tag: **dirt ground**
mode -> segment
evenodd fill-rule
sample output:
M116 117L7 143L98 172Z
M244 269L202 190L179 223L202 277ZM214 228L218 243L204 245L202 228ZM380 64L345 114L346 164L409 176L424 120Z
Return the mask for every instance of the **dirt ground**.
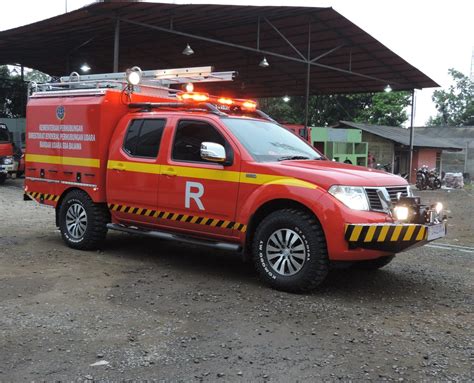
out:
M178 381L362 381L473 381L473 282L474 249L455 247L422 247L399 255L389 266L377 272L333 270L321 288L309 295L293 295L272 290L262 285L252 268L234 254L110 232L103 250L96 252L73 251L64 245L55 227L53 210L22 200L21 180L10 181L0 187L0 381L110 381L135 380ZM423 199L445 201L450 217L449 234L440 243L474 247L473 233L474 197L466 191L422 192Z

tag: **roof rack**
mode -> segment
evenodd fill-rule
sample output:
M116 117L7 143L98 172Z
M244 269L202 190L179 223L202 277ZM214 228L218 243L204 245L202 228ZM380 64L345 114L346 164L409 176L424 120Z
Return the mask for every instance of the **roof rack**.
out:
M137 67L131 68L140 70L141 78L140 84L134 86L134 92L151 94L163 97L169 97L174 98L176 93L180 90L169 87L178 84L212 82L233 81L238 73L235 71L213 72L213 66L206 66L202 67L196 67L152 70L142 71ZM127 80L127 72L109 73L85 75L80 75L76 72L72 72L69 76L61 76L58 81L38 84L33 82L30 85L31 93L39 97L41 93L60 92L63 94L67 92L82 90L113 89L123 90L128 85Z

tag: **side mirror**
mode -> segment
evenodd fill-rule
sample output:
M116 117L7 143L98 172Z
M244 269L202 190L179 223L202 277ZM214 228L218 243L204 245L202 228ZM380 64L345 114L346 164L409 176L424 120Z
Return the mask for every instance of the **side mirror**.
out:
M225 148L221 145L216 143L210 142L202 142L201 144L200 155L202 159L213 162L222 163L226 162L226 153Z

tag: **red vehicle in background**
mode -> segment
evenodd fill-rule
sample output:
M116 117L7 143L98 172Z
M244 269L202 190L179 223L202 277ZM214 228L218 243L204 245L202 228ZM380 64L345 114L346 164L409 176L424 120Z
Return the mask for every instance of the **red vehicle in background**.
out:
M328 161L305 141L281 126L256 108L256 102L192 91L190 85L185 92L160 87L148 88L141 83L142 72L135 67L126 73L128 84L124 82L125 74L90 75L71 81L71 76L60 83L51 84L33 94L28 103L25 197L56 209L56 223L66 244L72 248L84 250L96 249L104 242L108 229L202 245L217 249L235 250L252 259L262 279L274 288L295 292L312 290L324 280L333 261L375 269L387 265L397 253L444 236L446 228L441 204L426 206L411 194L410 187L403 178L372 169ZM156 79L165 71L167 78L178 70L150 72L150 78ZM191 77L192 69L180 70ZM110 78L123 78L116 85Z
M11 138L10 133L6 125L0 122L0 184L3 184L9 175L13 174L17 169L17 164L14 159L14 145Z

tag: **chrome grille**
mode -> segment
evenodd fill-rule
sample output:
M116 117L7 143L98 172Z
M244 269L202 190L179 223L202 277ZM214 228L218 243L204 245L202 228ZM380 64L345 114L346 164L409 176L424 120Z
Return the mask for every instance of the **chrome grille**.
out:
M369 202L370 210L383 211L383 206L381 201L377 192L379 190L386 191L388 194L392 203L395 203L397 200L397 194L400 193L404 197L408 196L408 191L407 186L396 186L394 187L382 187L374 188L366 187L365 189Z

